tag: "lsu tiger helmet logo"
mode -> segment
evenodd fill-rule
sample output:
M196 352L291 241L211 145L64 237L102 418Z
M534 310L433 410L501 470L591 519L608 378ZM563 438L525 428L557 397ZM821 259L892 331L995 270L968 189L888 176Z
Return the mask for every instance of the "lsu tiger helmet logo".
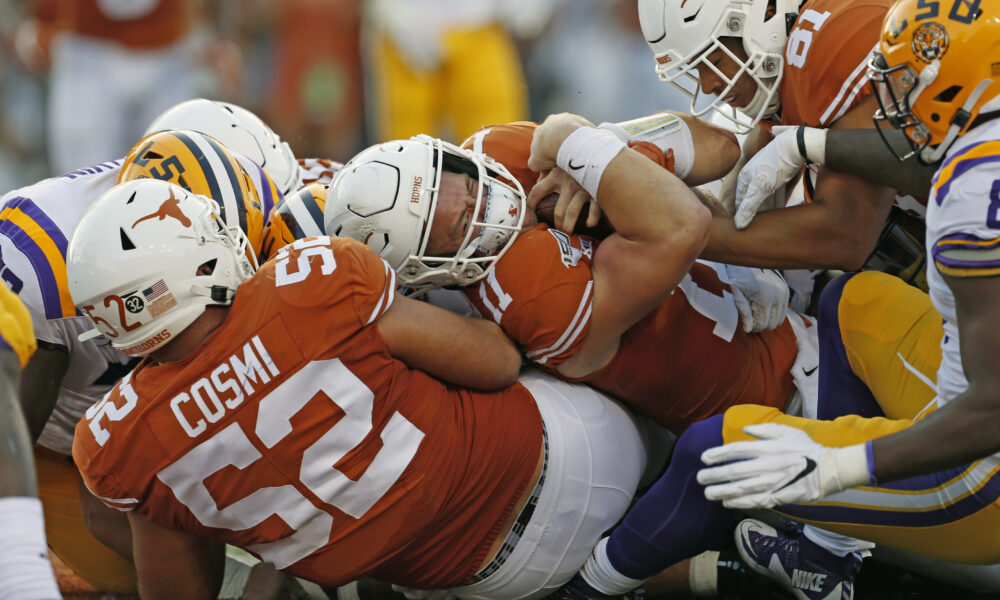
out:
M930 63L942 57L948 51L949 41L947 30L939 23L932 22L920 25L915 31L911 43L913 54L925 63Z

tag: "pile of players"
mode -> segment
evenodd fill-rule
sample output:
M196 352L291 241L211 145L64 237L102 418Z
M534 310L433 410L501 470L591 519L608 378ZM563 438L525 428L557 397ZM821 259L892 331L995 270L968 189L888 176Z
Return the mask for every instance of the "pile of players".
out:
M9 193L0 200L0 276L28 309L7 293L3 320L6 420L0 525L16 542L0 549L0 576L11 598L57 597L44 558L42 507L52 550L100 588L156 598L215 598L221 585L224 544L243 547L280 570L356 599L361 578L390 583L411 598L440 593L483 599L634 597L638 591L725 595L710 549L735 526L736 549L747 566L778 581L798 598L852 598L854 578L873 543L959 563L1000 563L1000 499L997 379L1000 253L1000 81L1000 8L977 0L807 0L638 0L639 15L661 78L691 93L693 114L666 113L597 126L576 115L483 127L460 147L424 136L378 144L344 164L299 160L261 120L235 106L203 100L182 104L160 117L128 156ZM851 270L826 284L812 317L790 310L786 280L772 270ZM743 515L747 509L768 509L801 524L785 530ZM786 207L781 199L800 176L806 202ZM727 119L744 140L700 118L708 110ZM35 438L41 502L35 499L29 435ZM724 177L721 200L695 187ZM28 433L19 417L16 355ZM924 241L907 234L914 221L927 224Z

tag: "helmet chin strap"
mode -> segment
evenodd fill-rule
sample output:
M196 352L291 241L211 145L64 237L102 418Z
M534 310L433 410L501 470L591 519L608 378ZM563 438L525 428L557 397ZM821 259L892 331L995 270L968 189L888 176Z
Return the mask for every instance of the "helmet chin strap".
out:
M741 113L750 118L752 121L759 122L758 115L761 119L769 117L777 113L780 104L777 98L776 78L768 78L760 80L769 86L767 92L761 84L758 84L756 93L747 106L736 109Z
M103 333L97 328L95 327L82 333L77 336L78 342L83 342L103 336Z
M961 108L956 113L951 121L949 129L943 141L934 148L925 148L921 153L921 159L929 164L938 162L944 155L957 138L962 130L966 127L971 119L971 111L989 86L993 83L993 79L985 79L978 84Z
M207 286L199 284L191 284L191 291L192 295L209 297L214 303L223 304L230 304L235 295L236 290L225 286L217 285Z

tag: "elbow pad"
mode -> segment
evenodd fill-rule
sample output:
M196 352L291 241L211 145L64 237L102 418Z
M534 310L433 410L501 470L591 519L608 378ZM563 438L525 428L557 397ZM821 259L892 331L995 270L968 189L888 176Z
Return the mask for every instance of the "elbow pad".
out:
M689 174L694 163L695 151L691 131L684 120L670 113L660 113L618 123L601 123L599 128L611 131L623 142L648 142L654 144L665 154L672 149L675 163L675 174L682 180Z

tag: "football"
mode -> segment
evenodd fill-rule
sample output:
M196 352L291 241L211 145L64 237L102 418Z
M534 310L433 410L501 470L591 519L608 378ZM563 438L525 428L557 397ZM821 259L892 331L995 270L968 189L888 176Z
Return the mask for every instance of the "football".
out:
M602 240L616 231L606 216L602 213L598 223L595 227L586 227L586 209L578 217L573 233L584 235ZM536 205L535 212L539 221L553 227L555 226L554 212L558 199L558 193L552 193L541 199Z

